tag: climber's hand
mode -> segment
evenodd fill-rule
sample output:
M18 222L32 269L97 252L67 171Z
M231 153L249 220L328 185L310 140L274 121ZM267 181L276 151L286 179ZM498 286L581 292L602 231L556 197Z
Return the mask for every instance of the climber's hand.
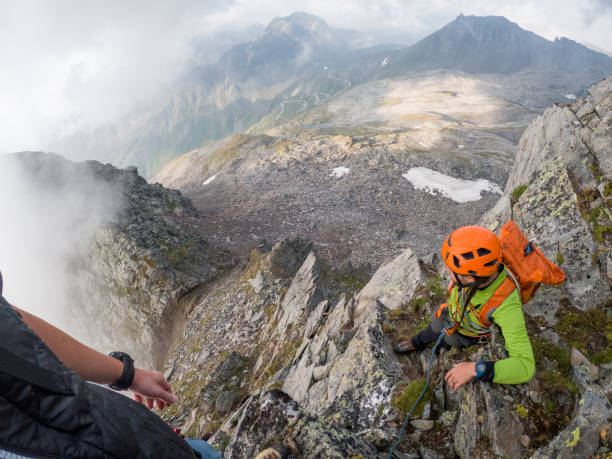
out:
M460 387L464 384L472 380L476 375L476 362L460 362L462 363L455 364L452 369L447 372L445 378L451 388L456 391Z
M134 399L140 403L144 402L147 407L151 410L155 405L158 409L162 409L168 405L176 402L177 398L172 392L170 385L161 373L154 371L150 371L139 369L135 369L135 374L132 386L128 389L134 393Z

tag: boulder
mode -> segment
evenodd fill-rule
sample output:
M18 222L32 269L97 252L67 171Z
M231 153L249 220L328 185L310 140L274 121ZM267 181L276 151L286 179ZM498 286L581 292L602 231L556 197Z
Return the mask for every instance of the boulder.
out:
M224 453L226 459L240 459L254 456L267 445L274 444L294 445L302 457L342 458L360 456L373 458L376 454L376 449L365 441L361 436L349 430L338 428L306 413L292 398L282 391L273 389L257 397L250 398L241 409L241 413ZM212 440L216 440L217 434Z
M422 284L424 279L424 275L416 255L410 249L406 249L402 254L379 268L365 287L364 287L356 298L356 305L355 316L359 317L367 310L373 307L376 302L379 302L388 309L396 309L407 302L417 286Z

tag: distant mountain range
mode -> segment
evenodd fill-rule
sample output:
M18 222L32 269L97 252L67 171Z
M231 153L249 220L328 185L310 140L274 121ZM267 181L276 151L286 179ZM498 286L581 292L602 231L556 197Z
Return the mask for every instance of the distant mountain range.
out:
M611 66L609 57L565 38L558 39L552 42L524 29L502 17L481 17L460 15L455 20L416 44L398 52L380 75L393 76L403 72L430 69L457 69L473 73L495 73L506 74L518 72L528 68L539 71L560 72L568 71L574 73L578 70L588 69L595 72L610 72Z
M534 94L533 108L540 111L550 103L564 101L564 94L582 94L590 85L612 73L612 58L565 38L550 41L524 29L502 17L461 16L412 46L401 48L395 45L372 45L366 35L356 31L333 29L321 18L305 13L295 13L285 18L275 18L256 39L233 47L214 64L194 68L183 80L163 106L145 113L137 113L90 133L82 133L50 145L50 149L74 158L95 158L112 162L118 166L137 165L144 175L151 176L170 160L198 147L236 132L242 132L263 119L268 127L282 123L292 116L324 103L346 88L369 81L400 77L418 72L442 69L477 74L514 75L526 83L524 99L530 101L529 94Z

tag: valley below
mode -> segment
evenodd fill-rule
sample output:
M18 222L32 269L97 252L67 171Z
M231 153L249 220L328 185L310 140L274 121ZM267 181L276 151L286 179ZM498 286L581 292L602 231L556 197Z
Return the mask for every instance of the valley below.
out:
M415 188L404 176L411 168L424 167L453 178L472 181L487 180L501 187L507 179L520 135L537 112L507 101L498 86L475 77L449 72L432 72L416 76L374 82L346 89L329 101L307 112L295 114L280 124L270 127L265 119L247 131L191 152L171 162L151 180L184 192L204 216L200 227L206 237L225 243L237 254L249 253L246 249L264 242L273 243L292 234L313 240L318 251L336 265L350 262L355 265L369 263L374 266L410 247L421 256L436 251L443 238L454 228L474 221L494 204L499 194L486 190L476 199L464 203L456 196L442 194L435 186L427 190Z

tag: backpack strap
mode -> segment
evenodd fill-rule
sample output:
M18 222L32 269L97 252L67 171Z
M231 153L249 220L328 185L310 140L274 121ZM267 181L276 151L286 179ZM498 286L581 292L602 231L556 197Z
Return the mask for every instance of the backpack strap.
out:
M502 304L517 287L512 276L508 276L500 285L486 303L480 308L479 315L479 319L485 327L490 327L492 324L488 318L494 311L494 310Z
M33 364L0 345L0 372L13 376L26 382L52 392L67 395L74 395L74 393L67 384L62 384L64 377L61 373L51 371Z

